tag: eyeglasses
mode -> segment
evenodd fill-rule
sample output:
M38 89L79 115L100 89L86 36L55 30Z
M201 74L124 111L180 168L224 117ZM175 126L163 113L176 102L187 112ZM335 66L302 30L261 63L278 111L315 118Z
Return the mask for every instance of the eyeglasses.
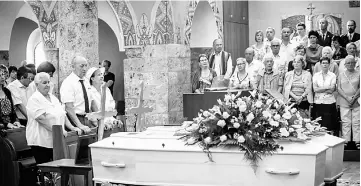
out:
M246 64L244 63L241 63L237 64L237 66L244 65Z
M270 45L273 47L279 47L281 45Z

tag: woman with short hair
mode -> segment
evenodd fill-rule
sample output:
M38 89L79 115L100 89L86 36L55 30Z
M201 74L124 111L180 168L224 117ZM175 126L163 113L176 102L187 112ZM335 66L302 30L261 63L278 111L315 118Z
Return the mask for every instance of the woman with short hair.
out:
M49 76L51 79L56 70L54 66L51 62L47 61L43 61L37 68L37 73L44 72L50 75ZM36 90L36 86L34 81L30 83L28 87L28 92L29 96L33 94ZM54 87L55 87L54 83L50 81L49 84L50 88L49 92L52 94L54 94Z
M345 60L345 66L346 70L340 73L338 79L338 102L340 106L340 113L342 124L342 136L345 140L345 145L351 140L351 127L352 129L352 140L356 143L356 147L360 150L360 105L359 101L360 95L360 72L355 69L356 62L354 56L348 55Z
M320 122L321 126L326 127L330 131L332 131L334 135L338 136L339 128L339 124L337 119L336 100L333 94L336 90L336 76L333 72L329 71L330 62L331 62L330 58L322 57L320 61L321 66L322 70L314 74L313 79L313 89L315 94L314 97L314 101L315 117L321 117L322 119Z
M41 72L36 75L34 81L36 86L36 90L29 99L26 107L28 119L26 129L26 139L28 144L31 148L35 159L37 164L39 164L51 161L53 156L53 146L52 125L61 125L63 129L63 134L66 136L67 133L64 126L72 131L76 131L80 135L82 131L78 128L73 126L67 118L66 113L64 109L59 101L54 95L50 93L50 76L46 72Z
M239 58L236 60L237 66L237 68L233 74L230 79L229 86L230 88L241 89L253 89L254 87L253 83L252 85L251 77L246 71L246 63L247 63L245 58Z
M319 38L319 35L317 31L311 30L308 35L309 43L309 45L306 49L306 60L307 64L309 64L313 72L313 70L315 65L320 59L322 55L322 51L323 47L318 44L317 43L317 38Z
M213 80L213 78L217 76L216 72L213 69L209 68L209 62L206 55L204 54L200 54L198 58L199 66L199 67L196 71L192 73L191 79L192 83L192 93L203 93L205 88L210 88L212 84Z
M306 47L303 45L302 44L298 45L295 49L295 54L301 56L303 56L304 60L303 58L304 64L301 66L303 66L303 70L305 70L311 73L312 75L312 70L311 65L306 62ZM290 71L294 70L293 64L294 62L294 60L293 60L288 63L288 71Z
M360 59L356 56L358 55L357 48L356 44L353 42L346 44L346 50L348 55L354 56L356 63L355 69L358 70L360 69L360 65L359 63ZM342 72L346 70L345 65L345 59L341 61L340 64L339 68L339 72Z
M304 57L300 55L297 55L294 60L293 64L294 70L287 72L285 76L284 83L283 94L286 100L292 99L291 100L291 102L295 103L297 109L309 110L310 104L313 104L312 85L312 77L311 73L303 69L305 65Z
M332 39L332 52L333 54L332 59L336 61L335 62L339 65L341 59L343 59L347 56L347 52L345 48L344 48L340 45L341 37L339 36L333 36Z
M326 57L330 59L329 71L333 72L337 77L338 75L338 70L339 68L337 64L332 58L333 55L332 48L328 46L325 46L322 50L322 57ZM314 68L314 73L316 73L322 71L321 63L319 62L317 62Z

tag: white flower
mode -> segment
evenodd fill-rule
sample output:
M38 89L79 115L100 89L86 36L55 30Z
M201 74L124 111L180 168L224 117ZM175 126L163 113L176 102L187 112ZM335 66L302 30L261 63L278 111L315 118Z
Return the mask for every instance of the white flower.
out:
M297 138L304 140L306 140L308 138L305 134L301 133L298 133L297 136Z
M213 120L217 118L216 117L214 114L211 114L209 118L209 119Z
M281 118L282 117L278 114L276 114L273 118L275 119L273 120L279 121Z
M293 128L298 129L302 128L302 125L292 125Z
M231 116L227 113L229 112L223 112L223 114L222 115L224 119L227 119Z
M286 137L290 136L289 135L289 130L288 132L286 128L280 128L280 130L281 136Z
M226 93L224 100L225 102L229 102L231 99L232 98L231 95L227 94Z
M288 112L285 112L282 116L283 118L288 120L289 119L293 116Z
M297 112L297 109L296 108L292 108L290 112L293 114Z
M235 123L233 124L234 128L238 129L240 126L240 124L239 123Z
M199 125L197 124L193 124L187 129L190 131L194 131L198 129L199 127Z
M313 132L315 128L314 126L309 123L306 123L305 127L310 131Z
M233 118L229 121L232 123L236 122L235 121Z
M304 122L308 123L312 121L308 118L306 118L305 117Z
M242 135L240 136L239 136L237 140L239 143L243 143L245 140L245 139Z
M247 105L240 105L239 108L240 113L241 112L245 112L247 108Z
M220 141L223 142L227 140L227 136L226 135L222 135L221 137L220 135Z
M251 90L250 93L252 96L253 97L255 97L256 93L257 95L257 90L255 88L252 92Z
M246 119L249 123L250 122L255 118L252 112L248 114Z
M276 108L280 107L278 106L280 105L276 102L272 105Z
M215 113L213 114L217 114L217 113L221 115L220 107L215 105L215 107L214 105L212 109L209 109Z
M236 96L235 94L231 94L231 99L232 101L235 100Z
M271 98L270 100L269 98L266 102L267 105L270 105L272 102Z
M210 112L206 111L204 111L203 114L205 117L208 117L212 114Z
M262 102L258 100L255 104L255 105L257 108L261 108L263 104Z
M201 134L202 133L206 132L208 130L205 128L200 128L198 132Z
M191 145L195 143L196 142L195 138L192 137L187 140L187 144Z
M271 126L278 127L279 126L279 122L272 120L271 119L270 124Z
M212 141L211 137L208 137L204 139L204 141L206 144L210 144Z
M217 123L217 125L223 128L226 124L227 123L223 120L219 120Z
M218 104L222 105L222 101L219 99L217 99Z
M294 132L294 129L293 128L289 128L289 132Z

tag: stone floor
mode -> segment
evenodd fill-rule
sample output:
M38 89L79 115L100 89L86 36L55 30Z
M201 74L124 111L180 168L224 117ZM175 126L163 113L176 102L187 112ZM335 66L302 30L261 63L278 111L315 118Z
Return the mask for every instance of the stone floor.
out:
M344 171L344 173L337 183L337 186L360 186L360 162L346 162L345 160L344 165L343 173Z

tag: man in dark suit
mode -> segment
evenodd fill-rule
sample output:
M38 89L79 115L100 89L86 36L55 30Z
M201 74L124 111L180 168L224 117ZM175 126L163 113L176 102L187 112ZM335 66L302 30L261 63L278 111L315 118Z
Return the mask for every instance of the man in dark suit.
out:
M325 18L323 18L319 20L319 28L320 30L318 31L319 35L317 42L317 44L318 44L324 47L326 46L330 46L331 47L332 40L333 34L328 31L327 32L328 22Z
M355 42L359 40L360 40L360 34L355 32L356 26L356 22L353 20L349 20L347 23L347 28L348 32L340 36L341 38L341 43L340 43L342 47L346 47L347 44L351 42Z

